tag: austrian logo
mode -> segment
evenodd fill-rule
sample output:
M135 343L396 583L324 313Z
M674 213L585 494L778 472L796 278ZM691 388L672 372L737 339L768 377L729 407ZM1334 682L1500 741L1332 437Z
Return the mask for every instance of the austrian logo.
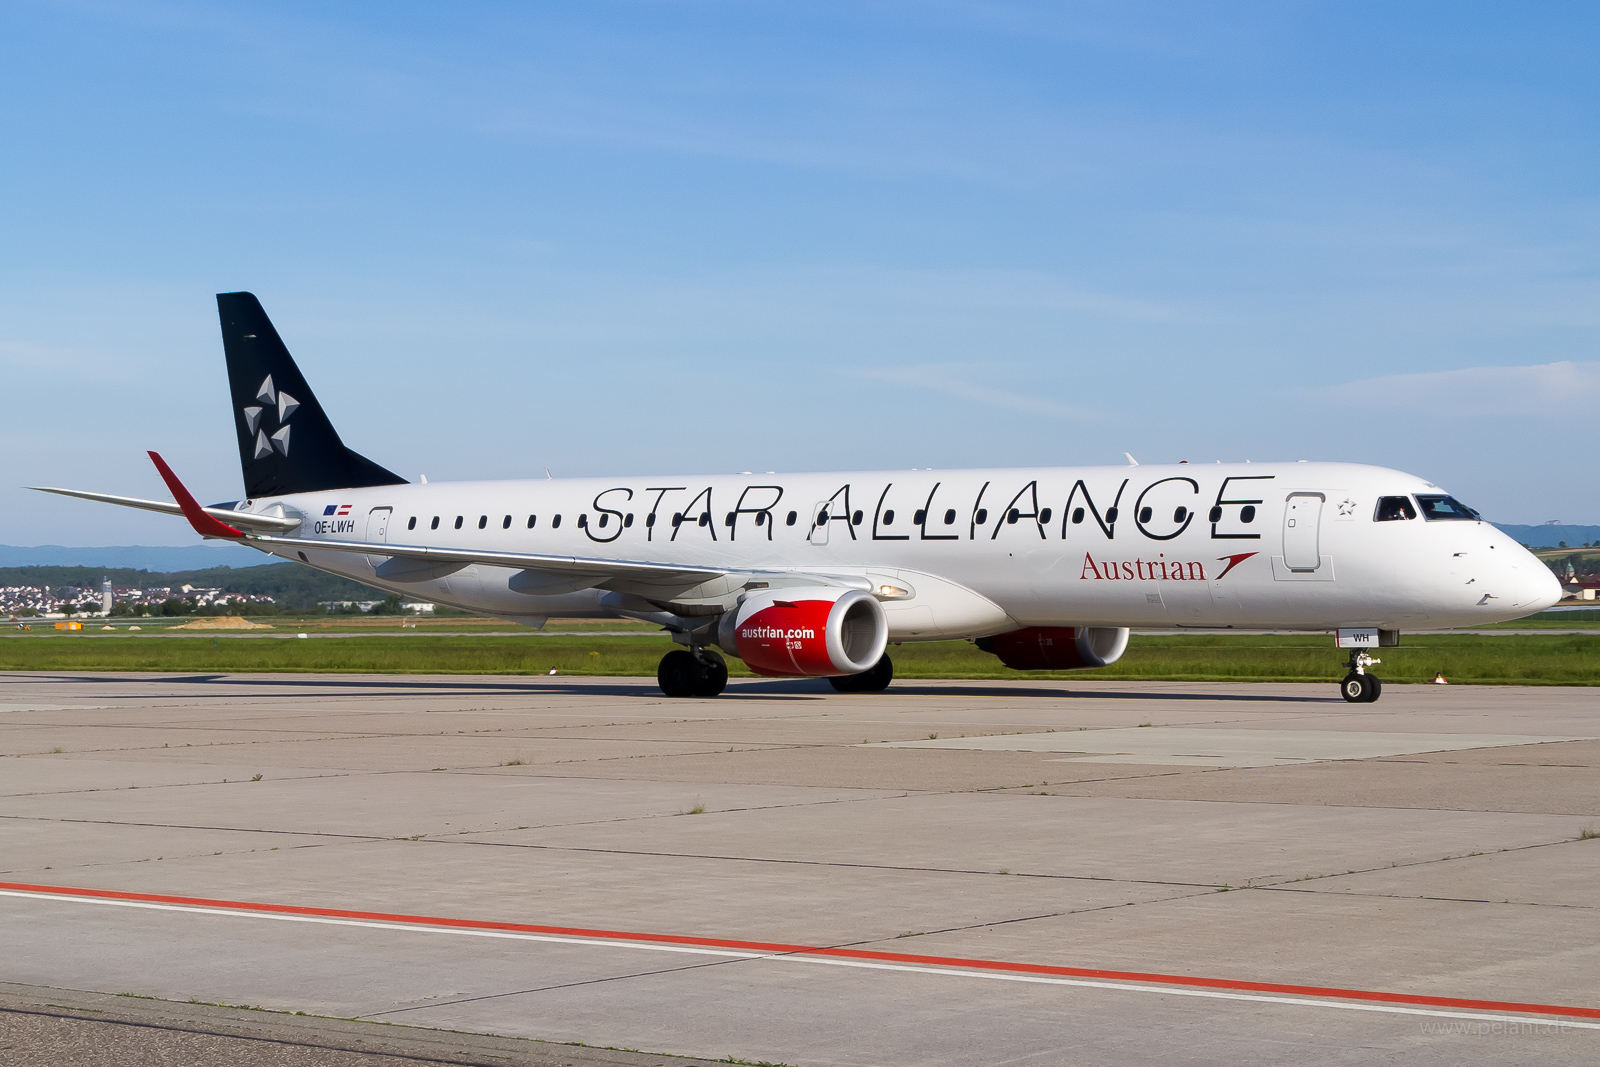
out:
M739 629L739 637L747 639L815 639L817 633L811 628L797 628L785 629L780 627L760 626L746 626Z
M1154 560L1138 559L1132 560L1095 560L1089 552L1085 554L1080 580L1198 581L1220 580L1239 564L1258 553L1250 552L1221 557L1216 562L1227 564L1219 573L1209 577L1202 561L1166 560L1163 554Z

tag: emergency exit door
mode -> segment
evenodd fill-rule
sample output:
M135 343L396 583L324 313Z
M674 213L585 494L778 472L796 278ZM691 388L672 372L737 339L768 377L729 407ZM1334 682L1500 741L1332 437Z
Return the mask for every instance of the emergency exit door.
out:
M1320 518L1325 496L1320 493L1295 493L1288 496L1283 529L1283 563L1290 571L1305 572L1316 571L1321 563L1319 539Z
M371 510L368 518L365 538L367 542L383 543L387 542L387 530L392 511L391 507L379 507ZM370 565L376 567L389 557L382 555L370 555L365 557Z

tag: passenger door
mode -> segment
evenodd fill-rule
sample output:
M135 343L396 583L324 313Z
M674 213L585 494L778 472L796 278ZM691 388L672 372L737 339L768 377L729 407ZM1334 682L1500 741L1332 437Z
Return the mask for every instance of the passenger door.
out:
M1321 564L1319 538L1321 513L1324 501L1323 493L1291 493L1287 499L1283 530L1283 557L1285 566L1291 571L1304 572L1315 572Z

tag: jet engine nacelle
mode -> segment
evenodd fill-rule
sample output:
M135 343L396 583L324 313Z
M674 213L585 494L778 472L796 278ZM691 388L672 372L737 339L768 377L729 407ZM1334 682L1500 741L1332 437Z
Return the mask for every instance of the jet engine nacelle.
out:
M1103 667L1117 661L1125 651L1129 640L1129 628L1087 627L1030 627L979 639L975 643L983 650L994 654L1008 667L1020 670L1062 670Z
M751 670L761 675L821 677L857 674L875 667L886 647L889 631L885 614L877 599L862 590L820 587L788 587L751 593L735 608L725 614L717 631L720 646L742 659Z

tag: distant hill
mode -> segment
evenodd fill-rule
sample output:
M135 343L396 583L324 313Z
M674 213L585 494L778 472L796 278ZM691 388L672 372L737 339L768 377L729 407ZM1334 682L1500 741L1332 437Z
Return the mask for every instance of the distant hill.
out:
M1561 541L1571 548L1600 541L1600 526L1584 525L1519 525L1495 523L1497 527L1521 543L1539 548L1557 547Z
M186 546L128 546L68 547L51 545L27 547L0 545L0 567L43 566L77 566L146 569L156 571L196 570L220 567L258 567L271 558L255 550L231 544L197 544Z
M228 592L270 595L278 606L300 609L309 608L322 601L374 599L374 590L366 585L320 572L293 561L241 568L219 567L184 571L164 572L125 568L46 566L0 567L0 586L74 586L98 590L102 579L109 577L115 586L146 588L171 587L176 589L186 584L199 588L220 588Z

